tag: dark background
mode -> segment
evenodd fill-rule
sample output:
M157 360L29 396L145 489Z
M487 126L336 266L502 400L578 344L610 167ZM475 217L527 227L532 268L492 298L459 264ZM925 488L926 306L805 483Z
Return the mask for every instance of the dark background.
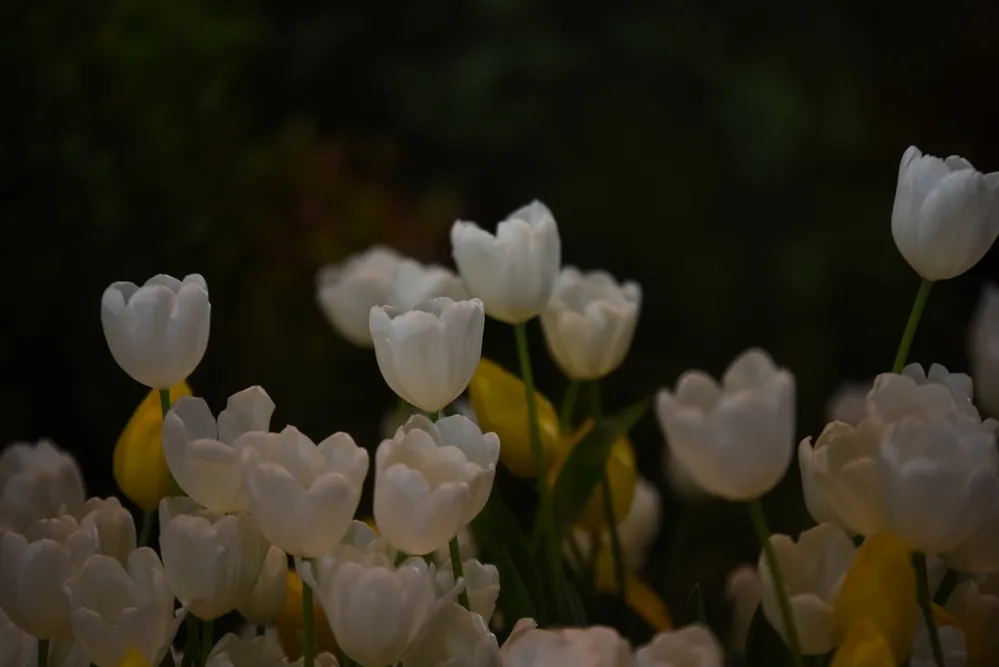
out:
M318 266L380 241L422 260L450 264L448 228L457 216L490 225L536 196L550 205L560 225L565 262L638 280L644 288L643 310L634 346L623 367L603 384L607 407L622 407L674 381L688 367L718 373L743 348L760 344L798 377L800 436L821 431L826 401L843 380L865 380L889 367L919 280L894 249L889 222L899 158L911 142L930 154L962 154L985 172L999 169L997 81L999 6L989 0L925 3L828 0L751 2L690 0L593 4L554 0L379 2L149 0L13 0L0 4L0 206L3 328L0 337L0 432L6 442L49 436L79 458L92 494L114 493L110 454L120 430L146 391L122 373L107 351L99 321L99 296L110 282L200 271L209 283L213 306L211 342L191 384L218 411L230 394L251 384L262 384L278 404L274 425L293 423L316 439L341 429L374 446L381 416L395 404L370 352L355 350L338 338L314 304L314 274ZM758 553L742 508L719 502L681 509L667 493L667 521L646 575L680 615L692 584L701 581L712 617L721 613L721 588L727 568ZM968 274L935 288L911 358L965 371L968 320L984 281L997 273L995 252ZM765 502L774 528L794 532L807 525L795 464L786 482ZM651 415L633 432L641 470L660 484L661 437ZM564 386L531 324L540 388L558 402ZM512 332L492 323L486 330L485 353L513 369ZM674 553L679 515L688 527L681 556Z

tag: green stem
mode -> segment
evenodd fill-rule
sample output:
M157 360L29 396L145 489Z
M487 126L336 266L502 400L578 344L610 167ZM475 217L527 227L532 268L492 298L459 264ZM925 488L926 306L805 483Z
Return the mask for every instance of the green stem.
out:
M185 618L186 636L185 648L183 658L182 665L186 667L197 664L200 649L199 632L200 626L197 619L194 615L189 613Z
M37 667L47 667L49 652L49 640L45 639L39 639L37 646Z
M594 380L589 383L589 397L591 413L592 416L595 421L602 419L602 413L599 386L598 381Z
M925 555L921 553L914 553L912 559L917 579L917 592L919 602L927 628L935 663L939 667L946 667L942 646L932 610L932 601L929 589L927 564Z
M144 510L138 546L140 547L149 546L153 527L156 521L157 512L154 510Z
M410 407L407 401L400 397L397 400L394 416L397 427L405 424L410 411Z
M897 351L893 367L893 373L900 373L904 368L913 339L927 301L933 282L923 278L910 312L909 318Z
M957 571L952 569L948 569L934 596L934 602L939 605L944 606L947 602L959 582L959 575Z
M428 416L431 422L435 423L439 420L440 416L440 411L435 411L431 412L428 412Z
M580 386L579 382L575 380L570 380L562 404L560 414L560 431L563 435L571 433L572 427L572 420L575 407L578 398Z
M313 593L311 587L303 580L302 584L303 588L303 596L302 600L303 608L303 667L314 667L315 648L314 633Z
M456 535L450 541L449 546L452 569L456 584L458 579L464 577L463 566L458 539ZM459 594L459 602L466 610L470 610L470 604L467 591L468 583L466 579L465 586Z
M214 624L213 620L202 620L201 645L201 664L204 665L207 661L208 656L211 652L214 645L213 639L214 635Z
M786 586L777 556L770 540L770 533L763 510L761 502L757 498L746 502L754 529L761 544L768 567L770 571L780 609L788 645L795 667L804 667L800 642Z

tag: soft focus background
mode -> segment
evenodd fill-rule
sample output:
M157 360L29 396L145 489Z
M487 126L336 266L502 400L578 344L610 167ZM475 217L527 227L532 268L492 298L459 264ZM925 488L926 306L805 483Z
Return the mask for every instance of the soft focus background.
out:
M899 158L910 142L933 154L962 154L984 171L999 171L999 95L995 95L999 6L989 0L957 0L946 5L849 0L604 3L601 9L565 0L376 2L149 0L13 0L0 4L0 206L3 328L0 334L0 433L5 441L50 438L80 458L91 494L114 494L110 455L120 430L146 391L118 369L105 346L99 318L99 296L110 282L200 271L209 283L213 308L211 343L191 384L218 411L231 393L255 383L264 386L278 404L274 425L293 423L316 439L340 429L375 447L382 415L396 404L370 353L350 348L328 325L314 303L315 270L378 241L422 260L450 264L448 228L459 217L490 225L536 196L551 207L560 225L565 262L638 280L644 288L643 311L631 356L603 388L608 409L624 407L696 367L717 374L745 347L760 344L798 377L800 436L819 434L827 401L843 380L867 380L889 367L919 280L894 249L889 222ZM719 502L680 506L666 487L666 522L646 574L680 619L692 584L701 582L712 621L723 617L723 579L729 568L758 554L743 508ZM999 268L996 250L971 273L935 288L910 358L966 371L966 327L982 286ZM785 483L765 500L773 529L788 532L807 526L795 463ZM632 434L643 473L662 485L660 432L649 414ZM539 326L531 324L541 391L560 402L564 383L544 353ZM484 353L515 369L512 331L490 323Z

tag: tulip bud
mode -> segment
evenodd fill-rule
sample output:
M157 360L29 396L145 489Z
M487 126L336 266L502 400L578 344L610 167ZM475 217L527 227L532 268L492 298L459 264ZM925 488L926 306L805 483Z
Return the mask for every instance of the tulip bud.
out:
M252 624L261 627L276 617L284 606L288 587L287 583L288 573L287 555L279 548L272 545L269 549L260 572L257 582L246 599L237 606L237 611Z
M22 530L36 521L54 518L64 511L75 514L79 512L85 500L84 487L80 469L71 455L60 450L47 440L41 440L37 444L15 443L5 448L0 455L0 528L6 526L14 530Z
M726 583L726 597L732 604L731 645L740 654L744 653L749 632L753 619L762 599L762 583L756 569L749 565L741 565L729 573Z
M690 625L677 630L659 633L647 644L637 650L635 654L634 667L659 667L663 665L689 665L693 667L722 667L724 663L723 649L719 641L705 625Z

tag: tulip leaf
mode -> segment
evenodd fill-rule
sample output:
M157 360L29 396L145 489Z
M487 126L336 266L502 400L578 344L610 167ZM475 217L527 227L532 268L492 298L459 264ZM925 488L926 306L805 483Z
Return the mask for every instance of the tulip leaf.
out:
M687 603L687 607L688 617L691 623L699 623L707 625L707 620L701 587L697 582L690 593Z
M560 541L580 518L595 488L602 480L608 457L614 442L627 434L648 409L649 400L645 399L610 417L599 420L569 453L553 487L553 502L557 533Z
M762 607L758 607L751 622L747 638L745 654L745 665L765 665L769 667L792 667L792 662L790 653L782 639L763 614Z

